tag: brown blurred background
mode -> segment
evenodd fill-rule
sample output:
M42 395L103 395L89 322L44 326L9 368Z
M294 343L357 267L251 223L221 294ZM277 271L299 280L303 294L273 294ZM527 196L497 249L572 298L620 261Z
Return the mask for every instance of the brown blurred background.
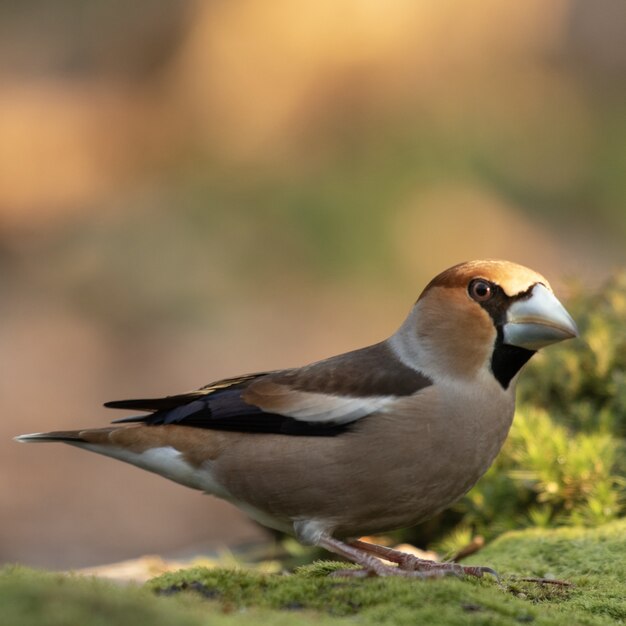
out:
M61 568L106 562L142 554L234 545L261 537L263 532L230 506L117 462L63 446L17 446L10 437L23 432L103 425L116 415L101 408L103 400L181 392L231 374L300 364L381 339L395 330L423 285L436 272L466 258L496 256L531 265L561 286L568 277L595 282L626 259L626 6L621 0L496 2L320 0L316 2L237 0L209 2L35 0L0 4L0 561Z

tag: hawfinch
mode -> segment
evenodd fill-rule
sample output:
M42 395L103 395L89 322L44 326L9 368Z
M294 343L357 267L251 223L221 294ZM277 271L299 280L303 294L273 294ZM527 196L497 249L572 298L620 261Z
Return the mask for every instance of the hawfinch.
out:
M554 295L546 278L529 269L506 261L488 260L461 263L437 275L425 288L399 329L385 341L297 368L249 374L216 382L193 392L160 398L113 401L104 406L147 413L118 420L116 425L103 428L22 435L16 438L20 442L59 441L124 461L231 502L260 523L294 535L303 543L318 546L360 565L351 575L395 575L421 578L449 573L481 575L491 569L425 561L394 550L357 540L360 536L411 526L437 514L463 496L489 468L506 438L514 415L515 387L520 369L541 347L578 336L576 324Z

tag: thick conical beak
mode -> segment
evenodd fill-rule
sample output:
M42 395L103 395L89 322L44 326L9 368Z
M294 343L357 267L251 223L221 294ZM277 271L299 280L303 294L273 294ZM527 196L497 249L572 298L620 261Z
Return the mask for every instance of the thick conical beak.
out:
M504 336L504 343L532 350L537 350L547 345L578 336L578 330L575 322L553 293L542 284L536 284L533 288L529 298L513 302L507 313L507 320L503 328Z

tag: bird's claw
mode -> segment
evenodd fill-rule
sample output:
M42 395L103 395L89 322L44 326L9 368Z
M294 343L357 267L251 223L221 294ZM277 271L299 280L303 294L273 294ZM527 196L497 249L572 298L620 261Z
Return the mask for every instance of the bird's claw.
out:
M493 576L496 580L496 582L501 583L500 577L497 571L492 568L485 566L462 566L463 574L473 576L481 578L484 574L489 574Z
M441 572L445 575L450 574L458 576L472 576L480 578L485 574L490 574L500 583L500 576L494 569L484 566L465 566L452 562L446 562L440 563L433 561L418 558L411 555L407 555L399 564L399 568L422 571L437 571Z

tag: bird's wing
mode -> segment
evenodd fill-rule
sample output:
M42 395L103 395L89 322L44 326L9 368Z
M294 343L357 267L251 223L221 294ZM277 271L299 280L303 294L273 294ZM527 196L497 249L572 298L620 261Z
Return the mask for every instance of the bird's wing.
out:
M220 391L230 389L240 389L253 380L265 376L269 372L261 372L230 378L219 380L204 386L197 390L175 395L153 398L119 400L106 402L104 406L108 408L150 412L152 413L172 410L187 404L197 399L200 399L213 394L219 394Z
M149 415L122 419L121 422L141 422L148 425L175 424L203 428L248 432L278 433L300 435L332 435L343 431L350 423L378 411L400 396L411 395L432 383L428 378L402 364L384 343L321 361L302 368L254 374L218 381L188 394L152 399L116 401L107 403L106 407L150 411Z

